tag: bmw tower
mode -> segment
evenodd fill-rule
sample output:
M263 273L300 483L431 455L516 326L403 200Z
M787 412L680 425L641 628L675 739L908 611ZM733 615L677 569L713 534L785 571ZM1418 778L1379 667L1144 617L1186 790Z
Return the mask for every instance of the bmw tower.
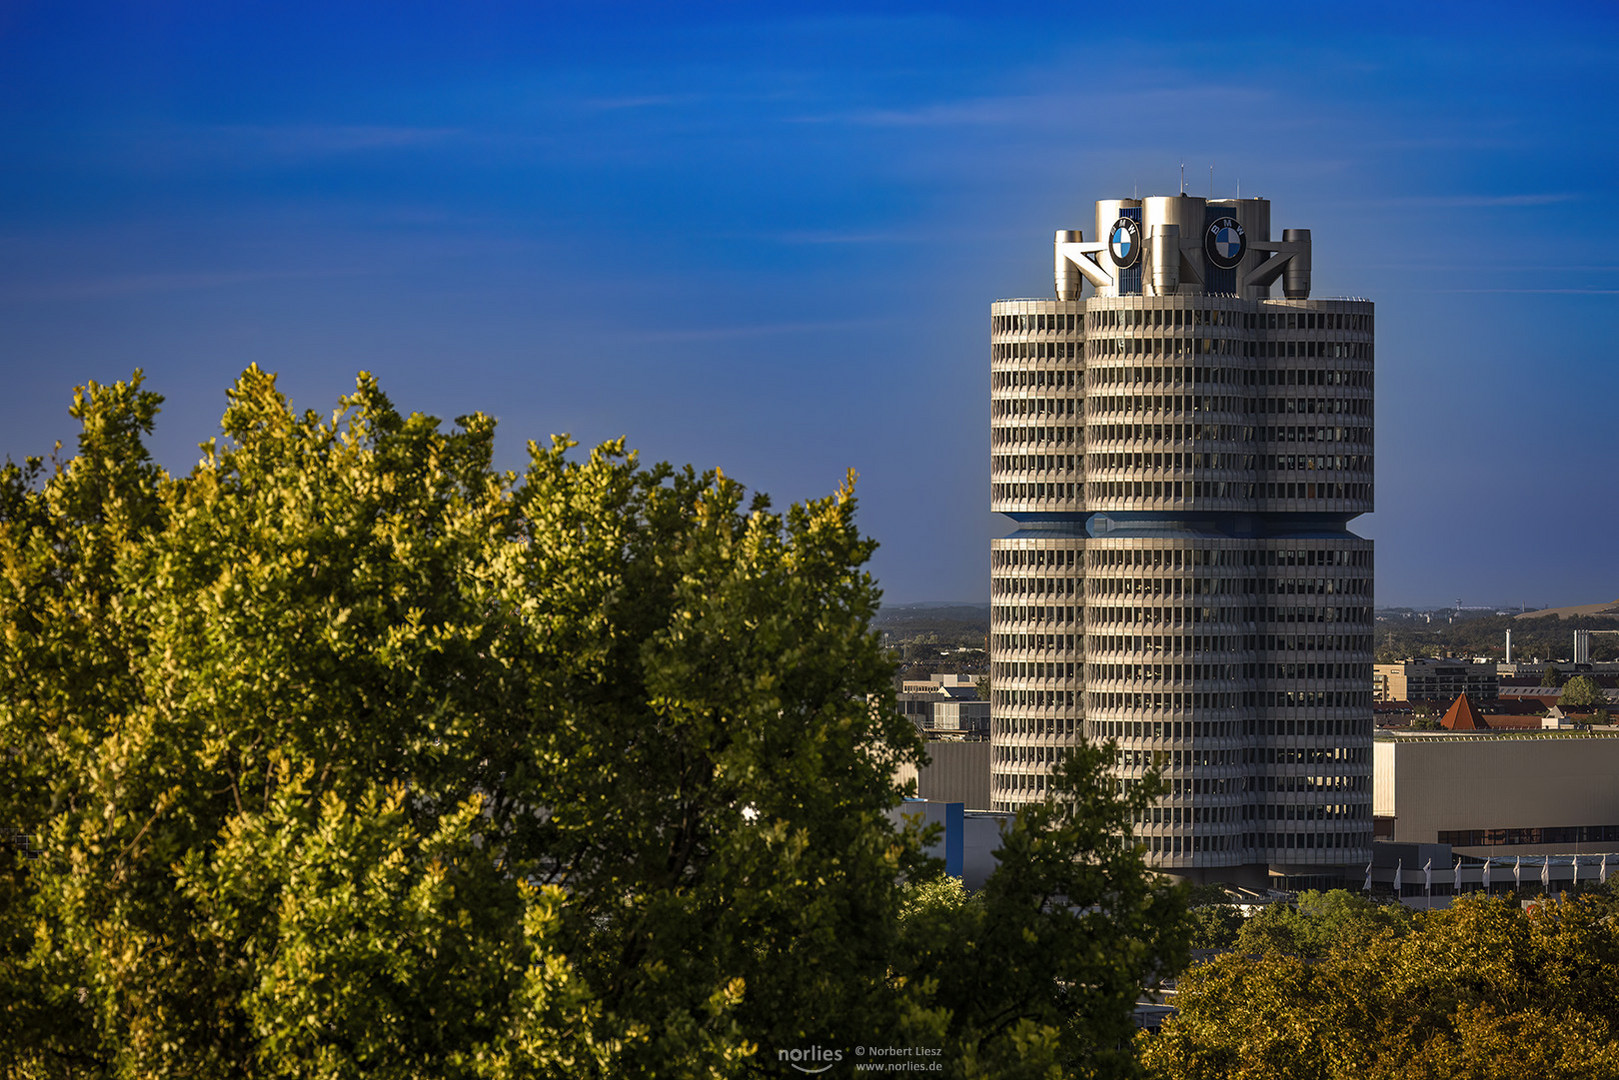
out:
M1064 749L1083 741L1112 742L1116 783L1128 788L1157 766L1165 790L1134 828L1152 866L1183 879L1297 887L1336 883L1340 867L1368 862L1371 852L1373 546L1348 526L1373 507L1373 303L1359 298L1311 298L1311 238L1307 228L1272 233L1268 200L1181 196L1098 201L1093 242L1079 229L1055 233L1055 298L997 301L991 308L991 507L1011 520L1013 532L992 544L992 806L1004 811L1048 797L1051 771Z

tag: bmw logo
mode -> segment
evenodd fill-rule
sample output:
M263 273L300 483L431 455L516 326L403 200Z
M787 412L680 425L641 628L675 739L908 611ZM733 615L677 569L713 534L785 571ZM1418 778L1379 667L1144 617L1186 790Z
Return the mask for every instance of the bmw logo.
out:
M1113 224L1108 237L1108 251L1115 266L1121 269L1129 268L1139 262L1141 251L1141 238L1139 224L1131 218L1121 217Z
M1211 223L1206 233L1204 245L1206 257L1213 265L1222 269L1230 269L1237 266L1246 252L1246 241L1243 228L1234 217L1222 217Z

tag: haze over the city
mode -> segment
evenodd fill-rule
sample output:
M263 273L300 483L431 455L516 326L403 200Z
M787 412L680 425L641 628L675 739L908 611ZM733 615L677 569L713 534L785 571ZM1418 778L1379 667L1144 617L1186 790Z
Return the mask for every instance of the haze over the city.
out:
M152 446L168 468L184 472L217 425L227 385L250 362L275 371L295 405L328 411L362 368L376 373L399 406L447 418L480 409L501 419L501 463L521 468L524 440L567 431L586 445L623 434L648 458L716 466L783 503L831 491L849 466L859 471L863 526L883 543L873 567L892 602L987 600L989 538L1008 527L988 507L988 305L994 298L1051 295L1052 230L1093 227L1094 199L1178 191L1255 194L1272 199L1274 227L1313 230L1316 296L1361 295L1377 301L1377 512L1351 527L1377 540L1377 604L1572 605L1619 596L1614 564L1619 224L1613 214L1619 11L1607 4L1212 8L1164 20L1065 5L804 5L768 10L732 5L165 5L19 3L1 12L0 457L40 454L75 435L67 409L75 384L124 378L137 366L168 401Z

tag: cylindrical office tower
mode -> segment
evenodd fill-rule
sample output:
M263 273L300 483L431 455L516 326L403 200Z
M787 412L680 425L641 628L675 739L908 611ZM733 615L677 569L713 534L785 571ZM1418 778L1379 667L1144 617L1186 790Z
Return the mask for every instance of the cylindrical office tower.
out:
M1004 811L1048 796L1050 768L1079 739L1112 741L1116 775L1128 785L1157 767L1168 790L1136 826L1153 866L1195 880L1326 885L1343 865L1365 863L1371 846L1371 543L1348 531L1349 520L1372 509L1372 303L1364 300L1311 300L1309 230L1289 230L1272 242L1267 201L1176 197L1098 202L1096 242L1074 229L1056 233L1056 300L1007 300L992 305L992 509L1012 517L1017 530L992 544L992 802Z

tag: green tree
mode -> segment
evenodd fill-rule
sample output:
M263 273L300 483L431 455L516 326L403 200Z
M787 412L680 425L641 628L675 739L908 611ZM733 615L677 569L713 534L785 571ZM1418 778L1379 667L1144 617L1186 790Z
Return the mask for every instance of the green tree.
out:
M1188 917L1190 922L1190 946L1195 949L1225 949L1233 946L1245 920L1242 910L1231 902L1231 896L1223 886L1216 884L1187 886Z
M1313 959L1325 957L1335 948L1363 946L1385 934L1400 936L1410 930L1412 915L1404 905L1377 903L1342 888L1324 892L1306 891L1293 903L1279 903L1268 905L1244 922L1235 947L1243 953L1258 954L1273 951Z
M40 854L0 864L0 1070L13 1076L731 1076L774 1066L776 1050L814 1045L949 1043L957 1063L1089 1060L1118 1044L1136 982L1176 950L1176 893L1151 885L1123 835L1132 803L1105 786L1100 756L1075 767L1076 814L1040 807L1019 817L971 932L950 964L917 951L901 883L935 874L914 829L891 826L896 769L922 755L914 730L892 708L891 667L869 627L879 594L862 567L874 546L856 530L851 489L778 514L720 474L641 465L616 442L575 461L565 441L533 446L522 474L492 468L493 421L401 415L366 375L333 416L293 413L268 374L249 368L231 391L221 430L188 477L169 477L144 450L161 400L135 380L78 392L79 452L49 468L35 460L0 471L0 820L18 826ZM987 1021L966 990L1003 947L1020 972L1006 1023Z
M9 954L36 1039L16 1052L93 1063L113 1073L344 1075L521 1071L706 1073L766 1046L853 1036L892 1019L885 946L896 918L893 881L916 863L915 848L887 826L895 766L919 756L914 736L892 709L865 704L889 676L867 624L877 602L848 492L776 515L720 475L641 467L615 443L574 464L562 444L534 448L522 477L491 470L492 422L474 415L446 434L432 418L399 415L366 377L335 420L291 413L269 376L250 370L232 391L222 436L183 481L164 476L140 447L158 402L136 382L79 395L80 451L35 491L21 469L8 472L0 599L7 817L41 836L45 853L12 880L34 921L14 920ZM555 1024L542 1039L518 1040L524 1009Z
M1107 772L1112 746L1085 744L1070 752L1052 775L1061 799L1024 808L1003 835L998 868L979 892L959 903L948 893L931 893L925 917L907 919L897 971L906 983L934 987L928 1002L942 1020L945 1054L962 1076L989 1078L1134 1075L1132 1008L1143 986L1184 967L1187 947L1184 891L1155 882L1146 871L1140 847L1127 841L1129 822L1159 794L1155 781L1137 785L1121 795Z
M1606 692L1590 675L1578 675L1571 678L1563 685L1559 703L1562 707L1582 710L1606 705L1609 701Z
M1225 885L1215 883L1211 884L1187 885L1187 900L1189 908L1194 908L1213 905L1226 905L1231 903L1232 895Z
M1541 680L1539 685L1543 687L1556 688L1563 684L1563 677L1555 665L1547 665L1543 672Z
M1211 904L1189 908L1188 915L1191 923L1190 946L1195 949L1228 949L1234 947L1246 920L1241 911L1232 904Z

